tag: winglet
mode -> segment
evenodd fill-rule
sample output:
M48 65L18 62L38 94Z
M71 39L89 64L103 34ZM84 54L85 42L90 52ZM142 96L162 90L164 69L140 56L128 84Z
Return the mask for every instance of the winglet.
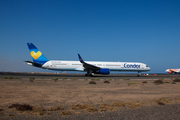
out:
M81 63L84 63L83 59L81 58L80 54L78 54L79 60Z

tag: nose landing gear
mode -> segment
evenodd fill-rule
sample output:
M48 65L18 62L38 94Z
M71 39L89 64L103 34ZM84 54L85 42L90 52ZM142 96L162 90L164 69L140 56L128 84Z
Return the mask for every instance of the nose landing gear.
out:
M138 73L137 77L140 77L141 74L139 70Z

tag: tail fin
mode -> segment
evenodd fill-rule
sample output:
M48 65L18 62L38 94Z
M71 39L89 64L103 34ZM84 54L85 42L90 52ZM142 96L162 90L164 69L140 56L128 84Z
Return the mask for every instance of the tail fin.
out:
M50 61L40 52L42 51L39 51L33 43L27 43L30 53L31 57L32 55L33 62L43 64L47 62L48 61Z

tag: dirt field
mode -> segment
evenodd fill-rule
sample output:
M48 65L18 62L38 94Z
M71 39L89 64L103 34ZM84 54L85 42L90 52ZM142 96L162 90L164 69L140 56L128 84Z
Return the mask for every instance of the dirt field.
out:
M173 105L178 106L180 103L180 82L176 82L176 84L172 84L170 80L164 80L165 84L154 84L152 80L148 80L147 83L141 83L145 80L107 80L111 83L104 83L105 80L101 79L95 79L96 84L89 84L90 81L86 79L82 80L73 79L67 80L61 80L53 81L55 80L37 79L33 80L23 79L0 79L0 92L1 90L0 99L0 119L57 119L73 119L70 117L75 116L72 118L79 118L76 116L82 116L81 117L87 114L91 116L95 115L97 119L101 119L103 114L115 114L114 111L118 112L120 109L124 111L128 110L133 111L131 109L136 110L143 109L151 107L156 107L164 105L169 107ZM7 108L13 104L24 104L39 108L43 108L43 110L38 110L34 112L30 110L24 111L22 110L18 111L16 107L12 108ZM111 119L118 119L121 117L116 117L114 118L108 118ZM57 109L57 106L62 106L60 107L64 109ZM57 118L52 118L55 116L60 116ZM99 118L96 116L100 114ZM49 110L53 108L55 110ZM33 115L36 118L32 118ZM92 117L88 118L92 120Z

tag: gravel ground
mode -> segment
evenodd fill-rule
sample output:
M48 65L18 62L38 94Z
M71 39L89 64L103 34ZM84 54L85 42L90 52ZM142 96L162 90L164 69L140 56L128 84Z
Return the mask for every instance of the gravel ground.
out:
M180 120L180 104L170 104L161 106L160 105L154 106L143 106L145 107L130 109L132 108L123 108L116 111L112 111L100 112L93 113L81 112L81 114L77 114L64 116L57 114L60 112L56 112L56 115L54 114L47 115L41 116L33 114L21 114L13 116L4 116L4 117L1 115L0 119L5 120L10 120L8 119L17 120L26 120L30 119L45 120L53 119L64 120L85 120L83 119L90 120Z
M98 84L89 84L89 80L60 80L56 81L44 79L36 79L32 81L25 79L0 79L0 120L12 119L13 120L27 120L31 119L46 120L53 119L72 120L93 120L98 119L109 120L113 119L114 120L118 119L127 120L131 119L144 120L180 120L180 83L172 84L171 80L164 80L165 83L157 85L153 83L155 80L150 80L145 83L142 82L145 80L110 80L110 84L105 84L103 80L98 80L94 81ZM137 101L142 102L144 101L151 102L141 107L137 107L133 108L126 107L110 110L111 111L100 112L100 104L105 103L110 105L114 102L123 102L128 104L128 102L136 102L137 106ZM14 108L7 108L11 105L16 103L23 104L29 104L29 105L42 107L47 110L42 112L44 114L34 113L29 111L21 112L23 111L18 111ZM95 106L98 110L98 112L90 113L84 110L72 110L71 106L76 104L87 104ZM72 115L61 115L61 111L53 111L49 112L47 109L58 106L58 105L62 105L64 107L64 111L69 111ZM152 103L153 100L157 100L165 97L164 101L165 105L160 105ZM129 85L128 83L134 83Z

